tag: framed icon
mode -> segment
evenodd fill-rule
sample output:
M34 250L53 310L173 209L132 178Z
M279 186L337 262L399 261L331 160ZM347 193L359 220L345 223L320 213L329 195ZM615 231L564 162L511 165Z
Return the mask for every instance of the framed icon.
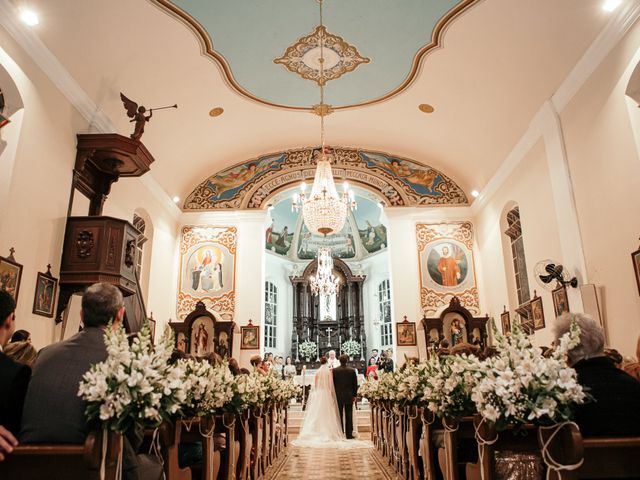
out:
M249 325L241 327L241 350L256 350L260 348L260 343L259 326L254 326L251 320L249 320Z
M51 273L51 265L48 265L46 274L38 271L32 312L35 314L48 317L53 317L55 301L58 283L58 279L54 278Z

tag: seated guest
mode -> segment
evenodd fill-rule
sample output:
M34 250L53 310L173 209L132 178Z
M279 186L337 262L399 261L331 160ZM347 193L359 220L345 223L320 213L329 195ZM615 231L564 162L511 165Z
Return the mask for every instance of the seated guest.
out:
M15 312L16 304L12 296L5 291L0 291L0 425L16 436L19 430L25 396L31 374L31 370L28 366L18 363L10 358L4 350L13 334L15 326ZM11 450L6 448L5 453Z
M31 343L31 337L29 332L25 330L16 330L13 334L11 338L10 343L25 341Z
M579 384L586 387L595 400L577 407L575 420L584 436L611 436L640 435L640 383L614 365L613 361L604 354L604 332L598 323L588 315L583 314L565 313L556 320L554 331L556 339L560 339L570 328L571 323L574 319L580 328L580 344L567 353L569 364L576 370Z
M228 362L228 367L233 376L237 376L240 372L240 368L238 362L235 358L230 358Z
M622 367L623 359L624 361L623 356L615 349L607 348L605 349L604 350L604 355L610 359L611 359L617 368L621 368Z
M268 367L266 370L264 366L263 367L263 362L261 356L258 354L254 355L250 358L250 363L252 366L254 371L255 371L261 374L266 374Z
M88 287L82 297L81 316L84 327L82 331L65 341L59 342L46 347L40 352L27 393L19 438L22 443L32 444L43 443L61 443L80 444L84 443L91 426L87 424L85 413L85 403L78 395L79 384L85 372L94 364L104 361L108 357L104 339L104 332L110 321L115 329L122 321L125 311L122 293L114 286L104 283L99 283ZM146 459L144 467L135 454L141 443L143 434L141 429L132 428L125 436L124 449L124 479L154 479L162 477L162 467L158 464L153 464Z
M449 355L450 353L448 340L444 339L443 338L440 342L438 351L438 355L442 356L445 355Z
M37 351L30 342L24 341L17 342L9 343L4 350L4 353L16 362L20 364L32 367L36 360L37 356Z

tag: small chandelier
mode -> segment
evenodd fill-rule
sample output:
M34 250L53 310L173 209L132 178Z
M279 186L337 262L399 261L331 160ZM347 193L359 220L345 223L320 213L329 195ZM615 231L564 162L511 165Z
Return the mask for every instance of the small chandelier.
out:
M343 183L344 192L339 195L336 189L331 168L331 162L333 155L327 153L325 146L325 134L324 117L331 112L330 106L324 103L324 85L320 83L320 104L313 109L321 117L321 147L314 178L314 182L309 197L305 195L306 183L302 182L300 189L300 193L296 193L293 198L293 210L297 211L301 209L304 222L310 232L326 236L337 233L343 228L349 208L353 209L357 207L353 191L349 190L348 182ZM324 78L324 30L320 28L320 59L319 59L321 78ZM322 12L323 0L318 0L320 7L320 26L323 27Z
M313 295L330 296L339 292L340 284L340 279L333 274L333 260L330 249L327 247L321 247L318 249L317 264L317 271L315 276L309 276L310 288Z

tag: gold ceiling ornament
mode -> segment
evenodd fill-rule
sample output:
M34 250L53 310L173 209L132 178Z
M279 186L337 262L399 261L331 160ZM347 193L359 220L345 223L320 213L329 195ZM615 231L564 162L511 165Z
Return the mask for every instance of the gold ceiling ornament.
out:
M429 104L423 103L418 106L418 108L421 112L429 114L429 113L433 113L435 109L434 108L433 106Z
M343 75L356 69L359 65L369 63L370 59L362 56L356 47L345 41L342 37L329 33L324 25L319 25L312 33L299 39L285 50L282 56L272 60L277 64L282 64L290 71L299 75L304 79L314 81L320 86L325 85L328 81L337 79ZM321 54L320 50L324 50Z
M221 107L214 107L214 108L210 110L209 115L212 117L217 117L223 114L224 113L224 109Z
M333 158L333 153L328 151L325 145L325 119L326 113L331 107L324 103L324 83L318 83L320 92L320 102L317 109L320 113L320 130L321 144L311 193L307 196L305 192L307 183L302 182L300 186L300 192L295 194L293 198L292 209L295 211L302 210L302 216L305 224L310 232L325 236L335 234L343 228L349 208L353 209L357 207L354 192L349 189L348 181L343 183L343 194L338 194L334 181L331 166ZM325 56L325 39L321 36L319 44L319 59L320 73L319 78L324 78ZM324 32L323 17L323 0L318 0L319 8L320 29Z
M335 111L334 110L332 106L328 104L320 103L322 104L317 104L312 106L312 111L315 115L322 116L326 116L331 114Z

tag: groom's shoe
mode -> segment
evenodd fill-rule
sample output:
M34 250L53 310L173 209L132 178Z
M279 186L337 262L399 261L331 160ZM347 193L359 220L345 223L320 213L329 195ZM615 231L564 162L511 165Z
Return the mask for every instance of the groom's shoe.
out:
M347 436L346 439L348 440L356 438L352 436Z

